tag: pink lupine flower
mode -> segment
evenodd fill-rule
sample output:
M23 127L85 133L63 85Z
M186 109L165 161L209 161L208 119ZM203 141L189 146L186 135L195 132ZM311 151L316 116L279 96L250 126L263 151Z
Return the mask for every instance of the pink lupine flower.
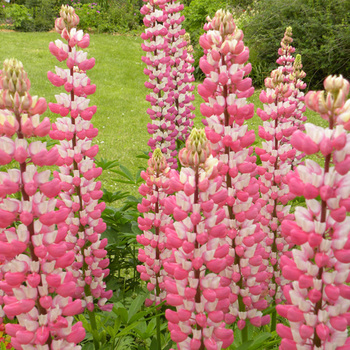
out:
M287 27L278 52L280 56L276 61L280 66L279 70L281 74L282 83L290 87L290 92L284 95L284 101L295 106L293 113L286 118L281 118L280 122L285 122L290 125L289 132L283 135L282 143L289 143L289 133L291 133L295 130L304 130L304 123L307 119L304 113L306 109L304 102L305 96L300 90L305 89L306 85L302 80L306 75L302 69L301 56L297 55L295 59L292 55L295 51L295 48L291 45L293 41L292 36L292 27ZM295 165L300 163L305 154L305 153L297 151L294 157L290 157L290 162L292 162L292 170Z
M46 101L41 98L31 97L29 93L30 83L22 64L14 59L4 61L4 68L0 79L2 88L0 92L2 96L6 95L13 104L7 103L7 113L1 104L3 118L0 122L3 127L10 120L11 124L16 126L13 130L17 138L13 141L5 128L1 129L8 137L1 136L1 146L19 165L19 169L12 169L0 174L0 216L6 215L0 218L0 260L2 264L0 268L0 293L1 299L0 314L11 319L16 318L18 324L9 324L5 326L7 333L11 335L11 343L15 349L21 349L25 346L35 348L42 346L48 348L58 339L66 345L72 344L65 337L69 333L72 320L68 320L64 317L62 308L57 308L53 305L46 283L47 276L54 272L60 281L64 280L66 265L61 263L62 258L69 263L68 256L72 254L71 249L65 244L66 230L58 234L58 227L64 226L70 210L56 208L57 200L54 198L60 190L60 182L54 181L55 189L54 193L48 189L50 174L49 170L38 172L38 166L55 164L58 158L58 152L55 147L47 151L46 144L39 141L27 142L26 138L33 136L46 136L51 128L47 117L41 123L39 115L46 111ZM63 336L59 336L49 322L54 321L59 317L65 321L60 327ZM66 298L66 291L51 289L50 294L58 298L63 294ZM22 101L26 99L32 103L17 103L17 94ZM17 191L19 199L9 197ZM60 248L54 251L50 248L55 245ZM17 124L11 122L12 117L16 118ZM20 221L15 226L13 221Z
M167 248L172 250L172 258L163 264L168 276L165 280L168 304L175 307L176 311L166 309L166 315L172 340L177 343L179 349L219 349L228 347L233 341L233 330L225 328L225 318L230 300L230 287L222 285L220 274L231 261L227 254L229 247L226 241L227 231L226 226L222 224L225 219L224 206L227 195L227 190L221 188L222 178L220 174L221 164L210 155L210 146L205 136L204 130L193 129L186 143L186 148L180 151L179 158L184 167L179 174L175 173L169 184L171 189L178 192L173 196L168 197L165 201L165 212L173 215L175 221L173 227L166 228L167 242Z
M242 31L237 29L230 13L219 9L213 19L209 19L204 28L206 33L202 35L200 42L205 54L200 61L200 67L206 75L204 82L198 86L198 91L205 101L201 106L201 112L206 118L203 122L206 126L206 134L211 144L213 155L223 163L221 174L223 178L223 189L227 191L226 206L226 217L224 222L228 231L227 238L229 249L227 256L228 263L226 268L221 272L222 277L221 286L230 288L230 305L226 305L225 311L231 311L227 321L231 323L237 319L237 326L244 331L243 339L247 336L246 320L250 319L252 324L258 326L268 323L268 317L263 316L260 310L265 308L267 304L263 300L267 291L263 282L267 279L266 266L267 254L262 245L264 234L257 223L260 217L259 185L254 175L257 175L256 159L252 154L253 150L251 146L255 139L254 131L249 131L244 122L254 116L254 104L247 104L246 98L253 94L254 89L251 85L251 79L246 77L251 70L251 64L245 64L249 56L249 50L242 41L243 35ZM258 261L249 260L255 255L259 256Z
M137 236L137 241L145 247L139 249L138 259L145 264L137 267L141 279L148 282L147 288L151 293L150 298L145 301L147 305L154 303L158 304L165 299L165 292L164 281L166 274L162 264L170 257L170 251L166 248L167 242L165 231L167 227L172 227L172 221L169 215L164 213L164 202L169 193L169 185L171 172L165 158L160 150L156 149L148 162L148 169L140 174L146 183L141 185L139 191L144 197L142 201L138 206L139 213L143 213L143 217L138 218L139 228L144 231L142 235Z
M74 278L66 283L75 282L76 288L71 292L72 301L70 306L65 306L66 313L73 314L79 313L86 306L89 311L94 310L95 305L103 310L110 310L112 305L105 304L111 293L105 291L106 284L102 279L109 274L106 248L107 239L101 239L101 234L105 231L106 225L101 218L101 214L105 207L105 203L97 203L102 196L101 183L95 180L101 173L102 169L95 166L94 159L98 152L98 146L92 143L93 138L97 136L98 130L89 122L96 111L96 106L89 106L90 101L86 96L95 92L96 86L92 84L85 72L95 65L95 58L87 58L87 53L79 49L88 47L90 40L89 35L75 28L80 20L71 6L62 6L60 16L56 21L56 30L67 43L58 40L50 44L51 51L59 61L66 61L68 69L56 68L55 73L49 71L48 78L55 86L63 86L67 93L62 93L55 96L57 103L50 103L49 108L54 113L59 114L64 118L58 118L49 134L52 138L61 141L57 148L59 154L58 165L60 165L59 172L54 172L54 179L62 184L62 189L66 192L61 192L58 204L59 210L69 210L64 229L67 233L66 245L71 247L73 255L59 257L59 264L65 267ZM67 55L61 55L62 49ZM75 340L73 335L68 339ZM64 247L55 247L60 250Z
M283 276L292 283L283 290L287 304L277 306L277 313L289 320L290 328L279 324L276 331L282 338L280 349L295 349L303 347L316 349L327 348L345 349L350 346L350 339L347 332L349 303L348 272L349 254L347 247L349 221L346 214L349 210L349 189L347 172L337 170L336 161L345 157L349 137L345 130L341 113L347 103L346 97L349 92L349 82L341 77L329 76L324 83L325 91L309 92L305 99L307 106L321 115L330 125L326 128L317 127L311 124L306 124L306 134L299 132L292 136L294 145L300 152L305 149L303 134L318 146L312 151L325 159L322 166L309 159L305 161L305 165L300 165L287 178L291 191L297 195L306 194L311 189L311 194L306 201L306 207L296 207L294 220L284 220L282 224L282 235L300 245L300 249L294 249L290 257L283 257L281 263Z
M175 117L174 122L178 131L176 138L185 141L193 125L194 114L193 113L194 107L192 103L194 96L192 92L195 86L191 83L195 80L193 74L194 69L193 64L194 60L192 56L189 52L189 47L190 37L181 26L185 18L181 16L181 12L184 8L184 4L179 4L177 0L170 0L166 5L165 10L168 15L167 21L163 24L168 29L167 38L169 43L168 54L170 58L171 72L170 76L172 79L173 87L172 92L174 96Z
M152 121L148 126L148 131L152 136L148 143L152 150L159 148L166 157L171 168L177 168L177 162L175 158L177 154L175 141L179 131L175 124L176 112L174 105L174 94L171 90L175 87L171 73L171 57L169 57L168 29L169 25L165 25L168 15L165 9L167 0L151 0L141 8L141 12L144 16L143 21L146 27L145 31L141 36L144 41L142 48L147 54L141 58L147 66L143 72L150 78L145 84L146 88L151 90L150 94L146 96L146 100L151 103L151 107L147 111Z
M295 157L296 151L288 141L296 128L293 123L289 121L295 110L296 106L294 102L290 103L289 99L293 90L293 85L286 80L284 73L287 67L280 67L271 72L271 77L265 79L266 91L262 91L260 95L260 99L264 104L263 110L258 108L257 113L263 121L263 125L259 127L259 135L264 141L261 148L256 147L255 151L260 157L262 164L259 168L260 179L259 178L262 203L261 216L261 223L266 236L265 244L268 251L270 251L270 259L269 274L271 278L269 285L269 295L272 299L274 303L279 303L282 296L281 286L285 283L281 274L279 262L281 255L289 249L289 243L281 236L280 227L282 221L286 218L292 218L287 205L288 201L295 197L291 194L285 180L286 175L289 173ZM272 319L271 329L274 330L276 326L276 314L274 313ZM288 63L292 60L288 58Z

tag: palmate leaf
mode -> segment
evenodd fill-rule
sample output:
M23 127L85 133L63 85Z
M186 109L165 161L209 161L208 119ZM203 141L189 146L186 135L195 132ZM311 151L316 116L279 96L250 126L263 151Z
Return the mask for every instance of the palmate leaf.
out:
M120 183L131 184L136 185L142 182L143 180L140 175L140 174L143 169L144 168L139 168L139 169L136 173L135 178L129 169L122 165L119 165L119 169L121 170L112 169L111 171L121 176L124 179L117 179L119 178L112 179L115 181Z
M101 201L105 202L106 203L112 203L118 200L125 198L129 196L129 193L127 192L118 191L114 192L111 192L105 189L103 189L103 195L101 199Z
M145 159L149 160L148 159L150 158L148 152L144 151L143 153L142 151L142 154L136 156L136 158Z
M104 171L105 170L111 169L119 165L119 162L116 160L109 161L103 158L99 159L97 159L96 158L95 163L97 167L101 167Z

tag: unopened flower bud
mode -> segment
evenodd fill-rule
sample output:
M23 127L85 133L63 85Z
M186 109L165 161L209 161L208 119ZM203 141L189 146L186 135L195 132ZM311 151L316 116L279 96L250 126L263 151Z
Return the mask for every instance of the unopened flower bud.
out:
M185 166L196 167L203 165L211 153L211 150L209 142L206 137L204 129L198 129L194 128L191 133L186 142L186 147L179 152L179 157L181 164Z
M349 82L345 79L344 79L342 75L338 76L332 76L330 75L325 79L324 84L325 90L334 94L337 94L339 90L343 90L343 93L346 95L344 96L348 95L349 91Z
M168 167L165 156L163 154L159 148L156 148L153 153L151 158L149 159L148 164L152 172L156 172L158 173L162 172Z

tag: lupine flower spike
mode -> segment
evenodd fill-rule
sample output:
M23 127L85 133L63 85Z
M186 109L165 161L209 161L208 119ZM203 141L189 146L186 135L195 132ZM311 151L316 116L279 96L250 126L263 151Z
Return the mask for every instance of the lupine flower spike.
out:
M281 255L288 250L290 246L281 235L280 230L280 225L284 218L290 218L288 201L294 198L294 195L290 193L288 185L285 182L286 175L290 172L292 163L295 157L296 151L289 142L283 142L289 140L291 135L295 131L292 123L287 121L292 115L296 107L294 103L291 104L288 99L293 92L292 87L290 83L284 83L284 76L281 69L272 70L271 77L265 79L266 92L263 90L260 95L260 99L264 104L263 110L257 108L257 113L263 121L263 125L259 127L259 135L264 141L261 148L256 147L255 150L260 157L262 164L259 168L261 198L264 202L261 211L261 217L260 221L263 229L267 236L265 242L267 250L270 256L269 277L270 275L269 294L273 299L273 303L280 303L282 290L280 288L284 283L281 277L279 262ZM271 329L275 331L276 323L276 313L273 313L272 320Z
M170 188L178 192L173 196L168 197L165 202L165 210L174 217L174 228L166 228L167 247L173 251L172 261L164 262L164 268L168 274L165 283L168 304L175 307L176 311L166 309L166 316L172 340L176 343L179 349L205 350L217 350L228 347L233 341L233 330L225 328L225 312L228 308L230 295L230 286L222 286L220 274L227 266L227 255L230 247L226 241L227 228L223 222L226 216L224 206L227 196L227 190L222 188L221 164L210 155L211 151L209 142L206 138L204 130L193 129L186 143L186 147L180 151L179 157L183 166L179 175L171 177Z
M75 315L81 312L85 306L85 300L73 300L76 289L73 275L68 268L74 258L73 247L66 240L68 227L65 221L69 214L69 209L61 207L56 211L57 201L56 197L62 186L57 178L50 181L50 170L38 171L39 167L57 164L60 155L55 147L48 150L45 143L38 140L30 142L26 140L33 136L40 137L48 135L51 127L49 119L45 118L40 122L40 115L44 113L47 107L45 99L30 96L30 82L21 62L13 59L5 61L0 80L1 133L8 136L0 136L1 164L9 164L12 160L18 163L18 169L14 168L0 174L0 310L1 321L5 315L12 320L16 319L17 323L6 323L5 328L6 332L11 338L11 344L16 350L32 349L51 350L66 349L81 349L76 344L84 339L85 331L80 321L73 325Z
M143 0L148 3L141 8L141 12L144 16L143 21L147 30L140 36L144 41L142 48L147 54L141 58L147 66L143 72L150 78L144 85L151 90L150 94L146 96L146 100L151 103L151 107L147 111L152 121L148 126L148 131L152 136L148 143L152 150L159 148L165 156L171 168L177 168L177 161L175 158L177 154L175 140L178 134L178 130L175 124L176 110L174 106L174 95L172 91L174 87L173 79L171 77L171 59L168 54L169 49L169 45L167 37L168 33L168 28L164 25L168 17L165 8L167 0Z
M164 277L166 274L163 268L163 262L169 258L171 252L166 247L166 240L165 229L172 224L171 217L163 212L164 202L169 192L169 184L171 172L165 158L160 149L156 149L148 162L148 166L147 170L142 172L141 176L146 182L140 186L139 191L144 197L138 207L139 212L144 214L138 220L140 229L144 232L142 235L137 236L137 241L145 248L140 248L138 256L139 260L145 264L137 266L137 269L140 274L141 279L148 282L147 287L151 294L150 298L146 300L146 305L148 306L154 303L158 304L165 299Z
M69 210L70 214L66 221L69 229L67 237L67 243L72 249L70 258L72 263L70 271L77 286L74 296L85 300L88 311L93 311L96 303L101 310L111 310L112 306L105 303L111 297L112 291L105 291L105 283L103 279L108 275L109 260L106 256L107 239L101 239L101 234L105 231L106 225L101 218L101 214L105 207L105 203L97 201L102 197L101 182L94 181L101 173L102 169L95 166L94 159L98 152L98 146L92 144L93 138L98 135L98 130L92 126L91 120L96 111L96 106L89 106L90 101L87 97L95 92L96 86L92 84L86 73L95 65L95 58L87 58L87 53L78 48L88 48L90 40L89 34L75 28L80 20L71 6L62 6L60 13L60 18L56 19L55 26L56 30L67 43L58 40L50 43L50 52L60 61L65 61L68 69L56 68L56 73L48 72L48 78L52 84L58 87L63 85L66 92L55 96L58 103L50 103L49 107L52 112L60 115L53 126L50 135L53 139L60 141L58 148L60 156L59 165L59 171L54 173L54 178L60 181L65 192L60 193L59 207Z
M295 105L295 108L292 114L286 118L281 118L279 123L286 122L291 127L291 131L300 130L304 130L304 124L307 118L304 114L306 107L304 103L305 98L304 93L299 90L305 89L306 85L302 80L306 75L302 69L301 56L298 54L295 59L292 55L295 51L295 49L292 45L293 40L292 37L292 27L287 27L278 52L280 56L276 61L280 66L278 70L283 78L283 83L289 86L293 93L285 95L284 101ZM292 170L295 165L299 164L305 155L297 151L293 159L288 160L292 163ZM284 143L288 143L291 138L285 135L280 142Z
M349 235L350 219L347 215L350 211L350 146L350 135L345 131L350 129L349 121L350 111L350 100L345 101L349 91L349 82L342 77L328 76L324 82L325 91L310 91L306 96L305 100L307 107L316 112L324 119L328 121L328 127L324 128L308 123L304 126L306 133L297 130L293 135L291 141L294 147L300 151L318 155L324 159L324 163L320 165L310 159L305 160L305 165L300 165L288 177L288 183L293 194L306 196L306 207L295 207L295 220L284 220L282 224L282 233L301 249L293 249L291 258L285 256L281 259L282 275L291 282L283 290L287 304L277 306L277 312L289 321L289 326L277 324L277 332L282 338L280 350L315 349L331 349L344 350L350 348L350 340L348 336L350 299L349 274L350 253L349 248Z
M264 237L264 233L257 223L260 216L259 186L256 178L257 172L256 162L251 145L255 139L254 131L249 131L245 121L253 117L254 113L254 105L247 103L247 98L253 94L254 89L250 78L245 77L251 70L251 64L245 64L249 57L249 49L244 46L242 30L237 29L231 13L219 10L213 19L208 18L208 22L204 28L206 32L200 39L200 44L204 50L205 55L200 59L200 66L206 77L203 83L198 86L198 91L205 101L201 106L201 112L207 118L203 121L206 126L206 134L211 144L214 156L224 164L221 170L224 182L224 188L229 192L226 201L226 224L228 231L227 241L230 248L227 255L227 267L222 273L221 285L230 286L230 299L231 305L226 305L231 314L226 321L232 323L237 319L238 328L243 330L243 337L245 342L247 335L246 320L250 319L251 324L260 326L269 322L269 317L262 316L261 310L268 306L264 299L267 292L265 282L267 278L266 268L267 264L267 255L261 243Z
M191 83L195 80L193 74L194 69L193 64L194 60L191 54L188 52L190 37L180 25L185 19L183 15L181 17L181 11L185 6L176 0L171 0L166 5L165 10L168 16L167 20L164 24L168 30L167 38L169 42L168 54L171 59L171 77L173 81L174 104L176 117L174 121L178 132L176 138L185 141L189 133L193 126L193 121L194 115L193 113L194 107L192 103L194 96L192 92L195 86Z

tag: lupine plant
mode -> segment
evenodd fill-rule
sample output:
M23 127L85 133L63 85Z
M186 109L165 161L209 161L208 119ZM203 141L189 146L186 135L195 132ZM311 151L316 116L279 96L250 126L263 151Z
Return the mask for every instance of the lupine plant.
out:
M179 3L177 0L170 0L166 5L165 10L168 15L168 18L165 24L168 30L167 39L169 43L168 53L171 58L171 78L173 81L174 104L176 117L174 121L178 132L176 138L185 141L193 125L194 114L193 113L194 107L192 103L194 96L192 92L195 86L191 83L194 81L194 77L193 73L194 69L193 64L194 60L192 56L188 51L187 45L189 40L189 35L186 35L185 29L181 28L181 24L185 18L181 14L184 5Z
M174 121L176 117L174 103L174 95L172 91L174 84L171 75L171 58L169 57L168 28L170 24L165 25L168 17L165 8L167 0L150 0L141 8L141 12L144 16L143 21L147 30L140 36L145 40L141 47L147 54L141 58L147 66L143 72L150 78L144 85L151 90L150 94L145 99L151 103L151 107L147 111L153 123L148 123L148 131L152 136L148 143L152 150L159 148L165 156L171 168L177 168L177 161L174 157L177 155L175 138L179 134Z
M47 150L46 143L38 140L29 142L30 138L34 136L42 138L49 133L51 125L48 118L40 119L40 115L44 113L47 107L45 99L30 96L30 82L21 62L12 59L5 61L1 76L1 96L0 100L1 118L1 147L1 164L7 164L14 160L19 166L1 173L0 230L0 256L2 264L0 268L1 310L0 318L6 316L11 320L16 319L18 323L9 323L5 325L6 333L11 336L11 343L15 349L29 348L34 349L62 349L68 347L72 348L85 337L85 331L80 321L73 326L74 316L85 308L85 301L74 298L76 287L73 274L68 270L74 259L73 246L66 241L68 226L65 222L70 211L62 206L56 211L57 201L56 197L61 188L59 179L50 180L50 170L38 171L40 167L56 164L60 156L56 147Z
M96 106L89 106L89 100L87 96L95 92L96 86L92 84L85 71L92 69L95 64L95 58L87 59L87 53L78 48L88 48L90 40L89 35L75 28L79 22L79 18L72 7L62 6L60 13L60 17L56 19L55 29L67 43L58 40L51 42L49 47L51 52L60 62L65 61L68 69L56 67L56 73L48 72L48 77L52 84L58 87L63 85L66 92L55 96L58 103L50 103L49 107L52 112L59 114L63 118L58 118L54 124L50 133L51 138L59 141L57 147L60 157L59 164L59 171L54 173L55 180L60 181L63 190L60 194L59 207L70 212L66 220L69 230L67 234L67 243L71 249L71 257L72 263L69 271L77 286L74 296L85 301L92 325L96 329L94 313L95 303L102 310L110 310L114 306L105 303L111 296L113 291L106 291L104 279L108 274L109 260L106 256L107 239L101 240L101 235L107 227L101 218L101 214L105 207L105 203L97 201L102 197L101 182L95 180L101 173L102 169L95 166L94 158L98 152L98 145L92 145L92 139L98 135L98 130L94 128L90 120L96 111Z
M306 75L302 69L301 56L297 55L295 59L292 55L295 51L295 48L291 45L293 41L292 36L292 27L287 27L283 38L281 42L281 46L278 51L279 57L276 62L280 65L280 69L283 79L283 83L289 85L292 91L292 94L285 97L285 101L295 105L295 108L291 116L285 119L285 122L290 123L295 130L304 130L304 124L307 119L304 113L306 109L304 102L305 94L299 90L305 89L306 85L302 80ZM297 151L293 159L289 159L292 163L292 168L300 162L306 155ZM286 137L283 137L282 142L287 142L288 144L290 138ZM279 121L282 122L283 118Z
M305 78L306 74L302 69L303 65L302 64L301 55L297 53L293 66L293 72L291 78L291 80L294 86L293 95L295 99L296 103L296 108L294 112L292 117L294 118L293 122L297 129L304 130L304 124L308 118L304 114L306 107L304 102L305 98L304 92L300 91L306 88L306 83L304 83L303 78Z
M288 201L294 198L285 182L285 177L291 170L291 165L294 159L296 151L287 140L289 140L291 135L294 131L294 125L287 121L292 115L296 107L294 103L291 104L287 99L293 94L293 88L292 84L284 82L285 80L282 69L280 68L272 71L270 78L265 79L266 92L263 90L260 95L260 99L264 104L264 110L257 108L257 113L263 121L263 125L259 127L259 135L264 141L261 148L257 147L254 149L260 157L262 164L259 171L260 177L259 176L261 199L265 202L261 209L261 224L263 229L267 236L265 241L266 247L270 254L270 262L269 271L271 278L269 285L269 294L273 301L273 304L278 303L281 299L282 290L280 288L282 284L279 262L281 255L289 249L289 245L281 235L280 230L280 225L284 218L289 218L291 214L289 214L290 208ZM276 313L272 313L271 331L275 330L276 326Z
M167 247L172 250L172 259L164 263L164 267L168 274L165 283L168 304L175 307L176 311L166 309L166 315L172 340L178 345L178 349L187 349L208 350L227 348L233 341L233 330L225 328L226 323L225 312L228 308L230 293L230 286L221 286L220 272L225 270L227 263L226 259L229 248L226 238L227 231L224 223L225 217L224 203L227 197L227 190L222 188L222 177L219 172L222 165L210 155L211 151L209 143L203 130L193 129L186 143L186 147L180 151L179 156L182 166L180 174L175 173L170 182L170 188L177 193L167 198L165 202L165 210L174 217L174 228L166 227Z
M263 316L261 310L266 309L267 303L264 299L267 292L266 280L268 276L266 270L268 255L262 243L265 235L258 224L260 207L258 182L255 176L257 175L256 158L252 155L253 150L251 146L255 139L254 131L249 131L244 121L254 117L254 105L246 101L253 94L254 89L251 85L251 79L246 77L251 70L251 64L245 64L249 57L249 49L244 46L242 30L237 29L230 13L219 10L213 19L209 19L204 28L206 32L200 39L200 44L204 50L205 55L200 59L200 66L206 77L203 83L198 86L198 91L205 101L201 106L201 112L207 118L203 121L206 126L206 134L212 146L213 154L224 164L221 171L223 178L223 186L228 192L225 211L226 215L225 222L228 231L227 238L229 249L226 260L227 265L222 274L222 284L230 287L230 305L226 305L230 312L230 322L237 320L237 327L242 330L242 341L247 341L248 336L246 322L248 318L253 325L260 326L269 322L269 316Z
M349 90L349 82L341 77L329 76L324 82L325 91L309 92L305 100L307 107L320 114L328 123L328 127L324 128L308 123L305 126L306 133L298 131L293 134L291 141L294 147L300 151L319 155L325 161L321 165L310 159L305 160L305 165L299 165L294 173L289 174L288 183L293 194L306 196L306 207L296 207L295 212L295 220L285 220L282 224L282 233L301 249L293 249L291 257L284 256L281 262L283 276L291 283L283 289L286 300L285 305L277 305L277 312L289 321L290 327L278 323L277 332L282 338L280 349L333 349L344 350L350 347L350 339L348 335L350 298L349 275L350 254L348 249L349 227L349 218L346 213L350 211L349 200L349 177L350 163L348 159L350 138L346 130L350 130L350 100L346 101Z
M164 212L164 203L169 193L171 172L165 157L158 147L153 153L148 162L148 167L146 171L141 172L141 176L146 182L140 186L139 191L144 197L138 207L139 212L143 213L143 217L138 217L139 227L144 233L138 236L136 241L145 247L139 249L138 259L145 264L137 267L141 280L148 281L147 288L150 292L150 296L146 301L146 306L157 305L166 299L165 284L166 272L163 267L164 262L169 259L171 252L167 247L167 241L165 231L167 227L172 227L172 220L169 215ZM158 349L161 349L160 324L159 311L157 317L157 335Z
M193 58L187 51L187 43L184 39L185 30L180 27L184 19L180 12L184 7L175 0L145 0L146 4L141 8L141 12L144 16L145 32L141 36L145 41L141 48L147 53L142 59L147 65L144 72L150 78L144 85L152 90L146 98L152 105L147 111L153 123L148 123L148 131L152 136L148 143L152 150L159 148L164 153L171 168L177 168L176 152L176 140L185 141L190 129L193 125L194 109L192 102L194 98L192 92L194 88L192 83L194 79L193 72Z

